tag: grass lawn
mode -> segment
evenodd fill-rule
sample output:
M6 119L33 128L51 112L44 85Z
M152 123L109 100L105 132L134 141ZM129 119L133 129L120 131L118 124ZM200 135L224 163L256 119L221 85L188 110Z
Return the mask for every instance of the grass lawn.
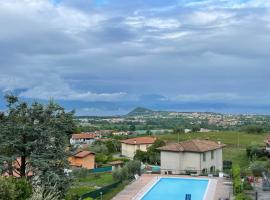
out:
M83 177L77 177L72 184L72 185L68 193L71 194L78 194L79 196L85 193L96 190L98 186L99 187L103 187L107 185L109 185L115 182L113 179L112 174L110 173L99 173L97 174L89 174Z
M239 164L241 168L242 167L247 167L249 162L247 157L246 156L246 147L251 144L263 144L263 142L266 136L266 134L249 134L241 132L224 132L220 132L198 133L194 133L180 134L179 136L179 140L182 141L190 139L207 139L215 141L219 141L222 143L227 145L225 149L224 147L223 154L223 159L226 160L230 160L235 164ZM178 140L178 135L176 134L168 134L159 136L157 136L164 140L168 141L177 142ZM239 142L239 147L238 144L238 140Z

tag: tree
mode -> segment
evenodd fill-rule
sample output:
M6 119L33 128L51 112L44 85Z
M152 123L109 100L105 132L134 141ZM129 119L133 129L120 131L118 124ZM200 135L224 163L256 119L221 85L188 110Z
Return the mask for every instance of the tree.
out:
M127 168L130 175L141 174L141 162L137 160L131 160L133 161L129 161L126 165Z
M249 125L245 127L244 126L243 130L248 133L258 134L262 134L264 131L263 127L258 125Z
M15 173L20 177L25 177L31 172L35 178L31 179L36 181L32 183L34 184L42 185L46 190L50 190L50 188L55 187L64 194L65 191L69 182L68 178L64 172L64 168L68 168L66 149L68 145L68 137L75 129L75 125L73 121L74 112L66 112L63 108L51 101L46 105L35 102L29 106L26 102L22 102L15 96L9 95L6 96L7 106L7 110L1 118L0 129L0 161L2 174L6 172L12 175Z
M200 127L198 125L194 125L193 127L192 125L192 132L199 132L200 131Z
M185 133L184 129L179 127L175 127L177 128L174 128L172 133L175 134L180 134Z
M165 145L165 142L163 140L157 139L152 145L147 148L147 152L141 151L142 150L137 150L134 157L135 160L138 160L145 163L146 162L150 163L151 164L160 164L160 153L158 149L156 149Z
M129 131L135 131L136 129L135 125L130 125L129 127Z
M148 156L147 152L139 150L136 150L134 157L135 160L138 160L142 162L148 162Z

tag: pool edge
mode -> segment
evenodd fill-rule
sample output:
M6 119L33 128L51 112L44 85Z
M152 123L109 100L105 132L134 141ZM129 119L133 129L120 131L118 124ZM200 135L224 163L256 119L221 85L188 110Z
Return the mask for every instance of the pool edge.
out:
M196 177L191 177L169 176L163 176L165 175L161 176L153 177L152 181L140 190L136 196L131 199L134 200L142 200L142 199L157 183L162 178L178 178L185 179L202 180L207 180L208 182L204 195L203 200L214 200L217 183L217 180L212 178L207 177L202 177L194 178Z

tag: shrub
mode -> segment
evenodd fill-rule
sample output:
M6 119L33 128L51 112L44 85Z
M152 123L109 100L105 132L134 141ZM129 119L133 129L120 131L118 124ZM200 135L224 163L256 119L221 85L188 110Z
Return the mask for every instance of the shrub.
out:
M26 180L22 178L20 179L14 178L0 177L0 200L14 200L12 199L20 200L24 200L30 197L32 193L32 187Z
M13 184L11 179L10 178L0 177L0 191L1 197L0 195L0 200L15 200L16 198L16 188L14 184Z
M251 184L247 181L245 180L243 184L243 189L246 190L253 190L253 188Z
M118 169L112 172L114 173L112 174L114 179L114 180L119 181L123 181L127 179L128 179L129 175L127 167L123 167L122 169Z
M266 167L267 163L268 162L254 162L250 167L253 175L256 177L260 177L262 174L262 172L267 171Z
M233 166L232 170L233 186L233 191L235 195L237 195L242 192L242 184L240 175L241 171L239 166L238 165L234 165L236 166Z
M136 160L132 160L134 161L129 161L126 165L126 166L128 170L129 175L132 175L139 174L140 176L141 172L141 162Z
M21 178L22 179L13 179L13 183L15 184L16 196L17 196L16 200L24 200L30 197L32 193L32 187L25 179Z

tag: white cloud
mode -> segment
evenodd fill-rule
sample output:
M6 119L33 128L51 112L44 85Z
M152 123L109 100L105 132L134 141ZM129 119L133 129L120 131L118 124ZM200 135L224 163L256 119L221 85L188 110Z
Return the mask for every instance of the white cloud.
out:
M184 102L189 101L193 102L194 101L225 101L238 100L242 98L238 94L230 93L204 93L202 94L182 94L178 95L174 98L171 100L178 101L182 101Z
M181 27L181 23L176 19L168 18L170 19L153 18L141 16L137 16L133 17L128 17L125 22L128 25L134 28L150 27L160 29L172 29L179 28Z
M26 90L19 95L20 97L47 100L52 98L58 100L69 100L90 101L118 101L123 99L127 94L123 92L111 93L96 93L88 91L84 92L84 91L80 92L73 89L62 79L59 76L55 75L51 75L50 77L46 77L46 79L42 80L42 82L35 86Z

